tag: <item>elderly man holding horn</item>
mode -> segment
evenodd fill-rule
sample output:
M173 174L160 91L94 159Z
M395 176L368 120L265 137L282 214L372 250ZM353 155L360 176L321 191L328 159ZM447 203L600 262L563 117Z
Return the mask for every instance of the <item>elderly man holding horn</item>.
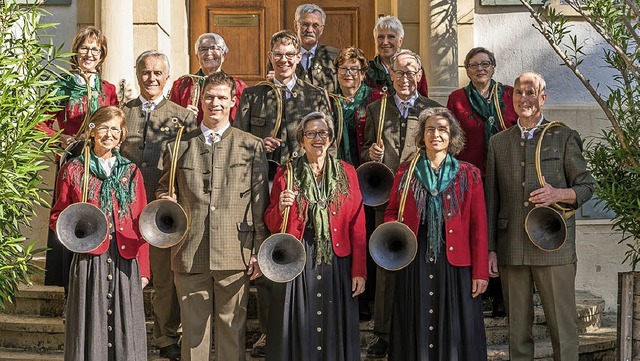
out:
M534 343L532 338L533 304L533 285L537 288L542 302L552 342L554 360L578 360L577 314L575 304L575 280L577 259L576 252L574 211L591 198L595 181L587 169L587 164L582 153L582 142L578 133L558 122L550 122L542 115L542 108L547 98L545 81L539 73L525 72L515 80L513 96L514 107L518 117L517 125L492 137L489 144L486 173L486 191L489 237L489 275L497 276L499 267L509 322L509 351L511 360L532 360L534 356ZM544 238L555 238L559 241L551 247L539 237L541 230L548 231ZM528 228L533 222L539 226Z

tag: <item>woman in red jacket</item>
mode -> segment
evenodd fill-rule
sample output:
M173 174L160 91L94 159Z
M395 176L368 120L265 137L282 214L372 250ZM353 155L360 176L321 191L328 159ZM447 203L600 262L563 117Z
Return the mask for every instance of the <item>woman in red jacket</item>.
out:
M146 204L146 196L141 172L135 164L120 155L115 149L126 137L125 115L116 105L98 109L89 120L95 127L87 132L92 146L89 162L90 166L87 202L97 205L106 215L110 232L97 249L88 253L75 253L72 260L66 310L65 337L65 360L147 360L146 333L143 303L143 288L149 282L150 274L148 256L148 245L140 235L138 224L139 215ZM82 201L82 190L84 170L84 155L67 162L59 172L56 187L56 200L51 212L50 227L55 230L59 215L69 205Z
M412 174L408 174L408 163L401 165L396 175L384 221L396 221L399 211L400 195L405 186L409 187L403 222L417 235L418 252L414 260L397 275L390 339L389 360L438 360L463 361L486 360L487 355L481 298L477 297L486 290L488 275L488 240L484 194L480 172L475 166L454 157L464 146L464 135L459 124L447 108L431 108L422 112L419 117L420 127L416 142L421 149L415 170Z
M355 169L347 163L336 159L327 152L334 138L334 129L331 119L321 112L312 112L301 120L296 136L306 154L292 161L293 190L286 188L286 167L280 167L274 179L270 205L265 213L265 223L271 232L279 232L283 222L283 210L290 206L286 232L294 236L304 244L307 256L306 266L300 275L283 287L276 287L272 292L271 307L269 315L266 360L289 361L306 360L348 361L360 359L359 321L357 296L364 291L366 274L365 257L365 230L363 206Z

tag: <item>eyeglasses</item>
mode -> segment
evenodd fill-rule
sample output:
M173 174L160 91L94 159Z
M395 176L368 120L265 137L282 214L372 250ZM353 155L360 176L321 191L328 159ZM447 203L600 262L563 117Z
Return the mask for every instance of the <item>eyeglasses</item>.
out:
M205 53L211 51L218 52L222 52L223 48L217 45L213 45L211 46L202 46L198 47L198 51L202 53Z
M354 68L338 67L338 74L341 75L351 74L352 75L356 75L362 71L362 69L360 68L352 67Z
M88 54L89 53L90 53L95 56L100 56L102 52L103 51L99 48L95 48L81 47L78 50L78 54L83 56Z
M324 25L317 23L302 22L298 22L298 23L302 29L305 29L310 27L314 29L312 30L317 30L323 28L324 26Z
M470 63L465 66L468 68L473 69L475 70L480 68L484 69L488 68L493 65L491 62L487 61L482 61L484 62L476 63Z
M297 53L289 53L285 54L277 52L271 52L272 55L275 60L280 60L284 57L288 60L292 60L299 54Z
M414 71L408 71L394 70L392 71L396 78L401 79L404 77L405 77L408 79L413 79L417 76L418 72Z
M104 126L96 128L96 132L98 135L102 135L102 136L107 134L107 132L110 132L112 135L117 136L121 134L122 130L121 128L113 127L109 127Z
M306 138L310 139L314 139L318 136L322 139L327 139L329 135L329 131L325 130L320 130L322 131L306 131L303 133Z

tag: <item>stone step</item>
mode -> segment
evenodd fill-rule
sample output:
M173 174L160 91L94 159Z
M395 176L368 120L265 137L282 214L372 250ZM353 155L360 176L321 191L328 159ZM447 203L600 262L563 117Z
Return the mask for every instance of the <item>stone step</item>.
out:
M14 314L0 314L0 348L10 348L34 350L53 351L53 352L63 350L64 346L64 332L65 328L64 319L57 317L48 317ZM250 349L254 342L260 337L259 324L256 319L247 320L246 341L246 347ZM153 336L153 321L146 321L147 341L149 349L157 349ZM0 356L0 361L3 360Z
M607 361L615 359L616 341L616 328L602 328L595 331L591 331L581 335L579 340L580 360L586 361L597 360ZM38 352L23 350L24 349L0 348L0 361L22 361L26 360L35 361L63 361L63 356L62 351L54 351L50 350ZM550 341L547 339L535 342L535 361L553 361L553 355ZM509 360L508 351L508 347L505 343L501 345L492 345L488 346L488 361L505 361ZM148 361L168 361L168 359L159 357L158 350L150 349L148 356ZM388 360L385 358L367 358L364 354L364 347L361 361L383 361ZM251 358L247 352L247 360L256 361L262 361L262 358Z

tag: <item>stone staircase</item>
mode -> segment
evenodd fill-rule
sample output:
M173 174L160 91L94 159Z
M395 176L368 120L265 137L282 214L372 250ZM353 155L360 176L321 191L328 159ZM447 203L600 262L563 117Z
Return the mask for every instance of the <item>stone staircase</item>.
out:
M62 361L64 344L64 322L63 317L64 297L62 288L36 284L29 286L21 286L15 305L11 305L0 313L0 361L15 361L19 360L42 361L48 360ZM580 361L613 361L615 357L616 338L615 315L603 315L604 301L586 292L577 292L577 308L579 315L580 343ZM507 344L508 339L506 318L493 318L486 316L485 323L487 336L489 361L509 360ZM536 342L536 360L554 360L546 326L544 314L537 299L535 322L533 331ZM149 349L149 360L158 361L167 359L160 358L152 337L151 300L154 291L149 289L145 291L145 311L147 318L147 334ZM259 336L256 308L255 289L251 289L247 330L247 350ZM387 359L372 359L364 356L364 352L374 339L372 321L361 322L361 341L363 353L362 361L382 361ZM247 355L248 361L253 359Z

